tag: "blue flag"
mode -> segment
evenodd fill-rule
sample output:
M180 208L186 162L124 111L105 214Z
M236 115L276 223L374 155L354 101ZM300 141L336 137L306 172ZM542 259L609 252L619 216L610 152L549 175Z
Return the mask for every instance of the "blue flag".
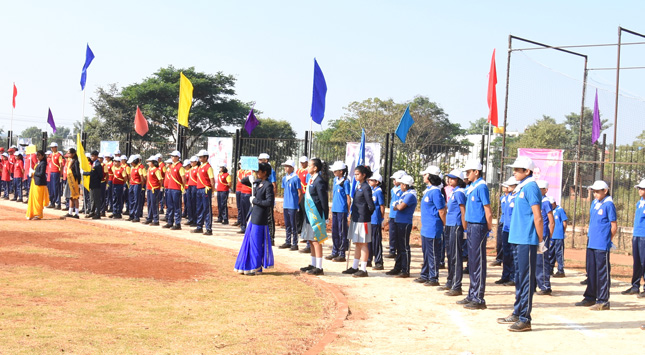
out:
M363 128L362 131L361 141L359 146L358 155L356 158L356 167L363 165L365 165L365 131ZM348 175L352 176L352 184L350 194L351 197L354 198L356 188L357 188L358 183L355 178L353 172L349 172L352 173Z
M314 57L314 72L313 91L311 111L311 116L312 120L320 125L324 117L325 105L325 100L326 96L327 88L326 82L322 71L317 62Z
M86 54L86 59L84 65L82 69L81 79L80 82L82 90L84 90L86 83L87 74L87 70L89 66L93 60L95 56L94 55L88 44L87 43Z
M395 133L400 140L404 143L406 142L406 138L409 130L413 124L415 122L414 121L409 111L409 104L405 111L395 132Z

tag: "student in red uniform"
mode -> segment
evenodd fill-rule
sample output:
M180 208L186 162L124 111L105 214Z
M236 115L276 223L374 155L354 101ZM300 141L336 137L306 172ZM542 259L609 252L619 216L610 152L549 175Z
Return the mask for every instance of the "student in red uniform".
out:
M143 208L142 187L145 182L146 171L145 167L141 163L141 156L134 154L130 159L131 166L129 195L130 201L129 220L135 223L141 220Z
M172 159L172 163L168 167L164 180L167 180L167 187L165 193L167 196L167 215L166 213L167 222L162 228L169 228L172 230L181 230L181 220L182 194L185 188L185 171L182 164L179 160L181 155L180 152L175 150L170 155Z
M228 224L228 207L227 203L228 199L229 191L231 187L231 178L228 172L226 164L222 163L219 171L216 190L217 188L218 212L218 218L216 222L226 225Z
M164 214L164 208L167 208L167 197L165 191L167 187L166 184L167 179L165 179L165 175L167 170L167 165L172 162L165 161L164 163L162 154L159 153L155 155L159 164L159 168L161 173L164 180L164 188L160 191L159 210L159 214Z
M125 163L118 159L114 161L113 170L113 195L111 203L113 213L108 217L116 219L120 219L122 218L124 187L128 177Z
M23 198L22 183L24 172L24 163L22 154L18 152L15 153L16 159L13 168L14 197L12 200L14 201L23 202Z
M163 179L159 170L158 165L159 164L155 156L152 156L147 159L148 166L146 187L147 191L147 198L148 216L144 224L149 224L153 226L159 226L159 205L158 201L161 189L163 183Z
M2 189L4 193L3 199L9 200L9 189L11 181L11 176L10 172L12 167L8 159L9 158L8 153L2 153L2 171L1 175Z
M238 172L238 181L236 190L240 193L239 201L240 199L238 214L238 220L240 227L238 234L244 234L246 230L251 205L250 200L252 193L252 188L246 185L241 183L242 179L248 176L252 175L252 171L240 169Z
M189 169L186 170L187 181L186 202L187 218L188 220L186 224L192 227L197 227L196 221L197 207L196 197L197 189L197 177L199 162L198 158L194 156L189 159Z
M104 165L106 169L107 174L106 191L106 197L104 203L104 212L112 212L113 190L113 178L114 174L113 171L114 163L112 153L104 153L105 161Z
M208 153L206 150L202 150L197 154L201 163L198 169L197 178L197 227L190 232L195 233L204 233L204 235L212 235L212 194L215 183L215 178L213 170L208 161ZM204 232L204 228L207 230Z
M61 185L61 175L63 164L63 158L62 154L58 150L58 145L55 141L50 144L51 153L50 158L51 165L50 170L50 183L52 191L50 193L52 196L50 203L51 208L54 208L61 211L61 192L62 194Z

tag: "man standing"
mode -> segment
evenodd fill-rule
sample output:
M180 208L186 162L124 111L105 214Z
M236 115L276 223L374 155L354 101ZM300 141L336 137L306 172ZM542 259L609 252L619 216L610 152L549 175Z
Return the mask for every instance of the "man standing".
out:
M50 144L51 153L50 158L51 165L50 170L50 185L52 189L50 193L52 199L50 202L50 208L54 208L61 211L61 175L63 164L63 159L62 155L58 150L58 145L55 141Z
M184 168L181 162L179 161L181 156L180 152L176 150L170 153L172 161L165 175L165 180L167 180L167 187L166 191L167 205L166 224L162 228L169 228L172 230L181 230L182 200L182 194L185 188L186 183L185 172Z
M83 175L90 175L90 184L89 182L91 205L90 210L85 218L100 219L101 215L101 209L103 204L102 197L103 199L103 194L101 190L104 171L99 159L99 152L94 150L91 154L92 166L92 170L89 172L84 172Z
M198 157L201 164L198 169L197 176L197 227L190 233L204 233L204 235L212 235L212 198L213 188L215 185L215 178L213 170L208 161L208 151L204 150L200 150ZM204 228L207 230L204 232Z

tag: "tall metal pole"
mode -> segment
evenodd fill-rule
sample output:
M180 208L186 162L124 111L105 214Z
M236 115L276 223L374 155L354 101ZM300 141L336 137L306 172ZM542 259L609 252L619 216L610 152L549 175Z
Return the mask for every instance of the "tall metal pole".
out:
M509 83L510 79L510 68L512 49L512 39L513 37L509 34L508 45L507 65L506 72L505 99L504 117L502 137L502 147L500 163L500 173L501 181L505 181L505 175L504 162L506 143L507 118L508 114ZM499 194L501 197L501 188Z
M384 165L384 176L387 180L389 182L388 168L389 162L389 154L386 153L389 152L389 144L390 146L389 137L390 139L389 133L386 133L385 148L385 152L386 152L385 156ZM385 201L389 201L389 183L384 186L386 187L386 191L384 191L385 195Z
M618 30L617 60L616 73L616 80L615 99L614 122L613 140L612 157L612 169L610 186L610 190L613 194L613 189L615 176L617 137L618 108L619 100L619 91L620 69L621 43L622 37L622 33L623 29L619 25Z
M588 73L587 67L589 58L585 57L584 69L583 78L583 88L582 95L581 110L579 124L579 133L577 151L577 160L575 164L574 183L574 212L572 218L572 243L575 243L576 227L576 220L578 201L580 196L580 192L582 188L580 182L580 164L579 162L582 158L582 150L581 146L582 142L582 138L583 122L585 109L585 105L586 89ZM572 244L572 248L574 245Z

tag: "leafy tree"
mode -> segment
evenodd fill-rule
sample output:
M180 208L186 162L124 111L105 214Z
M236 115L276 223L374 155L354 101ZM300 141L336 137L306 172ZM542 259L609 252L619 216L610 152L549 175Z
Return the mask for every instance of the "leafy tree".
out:
M645 147L645 130L639 134L634 142L634 146L639 147Z
M285 120L278 120L270 118L258 118L260 123L252 132L252 138L261 138L284 139L296 139L296 133L290 123ZM246 130L242 129L242 138L248 138L249 136Z
M582 155L581 159L585 160L589 160L593 159L593 151L591 142L593 122L593 110L589 108L585 107L582 125L582 134L581 141ZM565 116L565 123L568 127L570 132L568 146L571 149L578 146L578 139L580 128L580 115L576 113L572 113ZM598 144L601 144L602 140L602 132L612 126L610 125L607 119L601 119L601 138L599 138Z
M63 140L70 138L74 138L70 136L71 134L71 129L66 127L60 126L62 127L57 127L57 132L48 138L49 143L54 142L58 143L58 144L61 148L63 144Z
M295 158L298 153L298 143L296 140L296 133L289 122L284 120L277 120L269 118L262 118L258 117L260 124L253 130L250 140L247 131L242 129L242 148L241 155L250 156L257 155L263 152L270 153L271 159L274 167L277 167L286 160L291 158Z
M93 150L100 150L100 140L109 140L111 136L102 135L102 130L105 125L99 118L95 117L90 119L86 117L83 124L77 121L74 125L73 134L75 139L76 134L81 132L81 130L87 134L87 140L84 147L86 152L90 152Z
M543 116L543 118L538 120L527 128L524 133L520 135L518 140L509 145L509 152L516 152L518 148L543 148L560 149L566 147L570 140L570 133L565 124L559 124L552 118L548 116Z
M42 130L36 126L32 126L25 129L20 133L19 137L24 138L30 138L32 139L32 143L38 145L42 138Z
M466 134L482 134L482 132L487 133L488 131L488 122L487 118L483 117L478 119L473 122L469 122L470 126L466 130Z

